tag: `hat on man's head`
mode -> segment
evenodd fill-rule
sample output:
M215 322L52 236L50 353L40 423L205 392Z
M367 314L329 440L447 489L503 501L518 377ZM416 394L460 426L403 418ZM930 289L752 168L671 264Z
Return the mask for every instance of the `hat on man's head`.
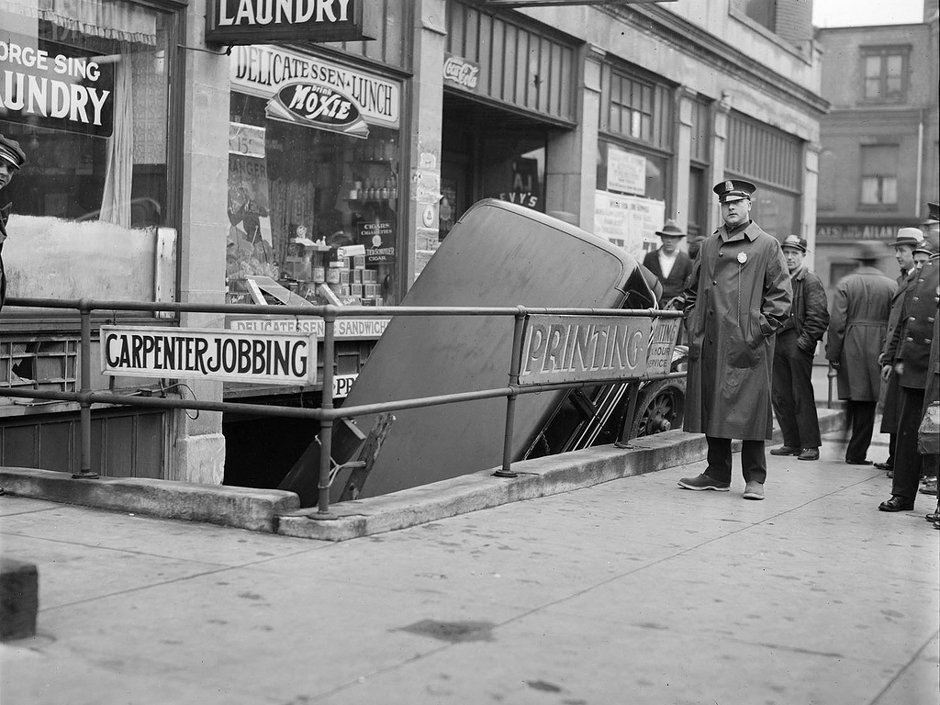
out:
M855 259L864 262L875 262L881 259L883 251L883 245L874 241L862 241L858 243L856 252L854 256Z
M724 203L746 199L750 200L752 194L756 191L757 187L752 183L747 181L737 179L721 181L713 187L713 191L718 195L720 203Z
M889 244L894 247L904 245L908 245L915 247L920 243L923 238L923 234L920 229L911 227L904 227L899 229L895 240Z
M925 253L932 256L940 253L940 233L936 232L932 232L927 234L918 246L914 250L915 253Z
M0 134L0 160L4 161L17 170L21 168L26 160L26 156L17 141L6 137Z
M655 232L656 235L662 237L684 237L686 235L673 219L667 219L662 229Z
M925 226L933 225L940 221L940 203L928 202L928 215L926 220L921 224Z
M797 235L788 235L781 244L781 247L785 249L796 249L806 254L807 249L807 241Z

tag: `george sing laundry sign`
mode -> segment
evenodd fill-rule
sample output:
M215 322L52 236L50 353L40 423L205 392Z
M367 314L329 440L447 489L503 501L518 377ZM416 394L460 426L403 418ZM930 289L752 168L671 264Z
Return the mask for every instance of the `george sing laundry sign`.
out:
M229 45L259 44L277 40L303 40L312 42L345 41L367 39L363 34L363 6L366 0L209 0L208 5L206 41Z

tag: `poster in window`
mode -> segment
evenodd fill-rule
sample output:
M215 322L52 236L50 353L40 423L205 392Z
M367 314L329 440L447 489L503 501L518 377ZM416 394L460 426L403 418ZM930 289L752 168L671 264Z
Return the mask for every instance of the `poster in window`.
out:
M272 243L266 159L259 149L264 143L264 129L232 123L230 127L230 146L238 145L240 151L233 151L230 147L228 188L228 214L230 225L227 249L227 273L230 278L240 279L252 275L262 275L276 278L277 274Z
M659 245L659 240L655 233L663 224L665 216L665 201L615 194L598 190L595 197L595 210L594 233L620 247L641 261L646 252L656 249Z
M390 219L378 219L360 223L357 227L358 233L358 242L365 246L366 264L381 264L394 263L396 259L395 232L395 222Z
M646 171L647 159L642 155L632 154L613 145L609 145L607 159L607 190L642 195L646 195Z
M104 137L112 135L115 98L115 69L130 71L130 54L119 54L103 57L71 46L9 34L0 41L0 112L7 121ZM120 96L126 101L129 96Z

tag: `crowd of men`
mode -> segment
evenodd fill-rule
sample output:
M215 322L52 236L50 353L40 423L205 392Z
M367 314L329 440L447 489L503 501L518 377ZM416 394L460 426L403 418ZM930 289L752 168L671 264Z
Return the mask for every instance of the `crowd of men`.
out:
M826 335L825 356L846 409L848 436L844 459L847 464L872 465L868 455L879 405L882 409L881 432L889 435L888 459L876 465L892 479L891 497L878 505L881 512L911 511L917 492L937 495L938 444L917 434L932 404L940 403L940 327L938 309L940 298L940 212L936 203L928 203L929 217L920 228L901 228L891 244L901 271L894 281L877 268L885 252L884 242L860 242L855 253L857 269L835 284L831 302L820 279L806 265L807 241L795 234L781 240L763 231L749 216L756 185L742 180L726 180L715 186L724 222L711 236L700 240L697 254L691 259L678 246L685 234L672 219L657 233L663 246L645 256L644 264L662 284L661 306L683 310L690 355L683 429L705 434L708 445L707 466L703 474L678 481L683 489L729 491L731 482L731 442L742 440L741 468L745 481L744 499L763 500L766 475L765 442L771 438L773 412L781 430L784 444L770 450L771 455L792 456L803 462L820 458L821 439L812 381L813 363L818 345ZM940 529L940 512L934 511L926 517Z

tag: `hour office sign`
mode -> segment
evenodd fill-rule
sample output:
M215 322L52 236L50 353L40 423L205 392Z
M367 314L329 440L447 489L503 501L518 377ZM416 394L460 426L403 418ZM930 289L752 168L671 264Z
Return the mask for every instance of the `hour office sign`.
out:
M366 0L209 0L207 18L206 41L229 45L263 44L271 41L300 40L316 42L347 41L369 39L363 33L363 6Z
M642 377L646 374L648 351L652 330L652 320L647 317L619 316L569 316L531 315L526 324L521 348L522 354L519 381L520 385Z
M317 366L317 343L315 334L239 333L215 329L192 329L101 326L100 342L102 374L113 376L176 378L201 378L252 383L303 385L315 383Z

